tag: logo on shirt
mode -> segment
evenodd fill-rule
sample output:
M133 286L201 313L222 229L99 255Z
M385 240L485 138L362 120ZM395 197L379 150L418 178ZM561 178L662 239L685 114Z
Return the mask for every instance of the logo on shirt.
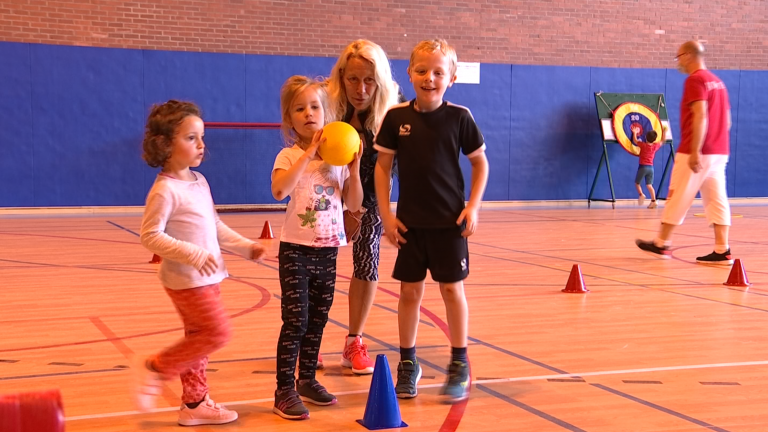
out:
M411 125L407 124L403 124L405 125L400 125L399 130L399 136L409 136L410 134L411 129Z
M725 90L726 88L724 84L725 83L719 82L711 81L705 83L706 88L708 91L717 90Z

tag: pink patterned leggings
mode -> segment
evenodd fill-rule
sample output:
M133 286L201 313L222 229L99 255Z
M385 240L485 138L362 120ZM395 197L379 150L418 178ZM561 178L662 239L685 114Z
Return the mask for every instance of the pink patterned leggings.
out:
M219 283L190 289L174 290L166 288L166 291L173 302L184 324L185 337L152 358L152 366L168 380L180 374L183 390L182 403L193 403L201 401L208 392L206 373L209 355L225 346L231 337L232 330L224 307L220 299Z

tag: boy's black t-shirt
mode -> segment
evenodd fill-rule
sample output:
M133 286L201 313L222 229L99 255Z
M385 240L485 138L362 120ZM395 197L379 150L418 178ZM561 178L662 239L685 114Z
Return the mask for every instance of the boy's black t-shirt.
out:
M375 148L381 152L396 153L399 167L399 195L396 215L408 228L444 228L456 226L456 221L465 207L464 180L459 161L459 152L469 156L485 150L484 139L469 110L464 107L445 102L436 110L424 113L416 111L413 100L393 107L387 112L375 140Z

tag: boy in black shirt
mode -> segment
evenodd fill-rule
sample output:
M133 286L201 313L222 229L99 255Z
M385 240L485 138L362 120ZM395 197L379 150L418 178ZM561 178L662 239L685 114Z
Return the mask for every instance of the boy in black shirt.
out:
M394 106L388 111L377 134L374 147L379 151L375 172L375 186L386 237L399 249L393 273L394 278L401 281L401 293L398 311L401 357L396 388L397 397L410 398L417 396L416 384L421 376L421 368L416 358L415 347L420 307L427 270L439 285L446 308L452 349L452 355L447 381L441 392L451 403L466 399L470 385L467 353L468 313L463 281L469 275L469 262L467 238L475 232L481 203L488 177L488 164L483 136L467 108L443 101L443 94L456 81L457 57L454 49L441 39L421 41L412 51L408 72L416 93L415 100ZM400 188L396 217L390 210L390 172L395 153L398 159ZM469 204L465 208L464 181L459 162L459 151L467 156L472 164L472 180Z

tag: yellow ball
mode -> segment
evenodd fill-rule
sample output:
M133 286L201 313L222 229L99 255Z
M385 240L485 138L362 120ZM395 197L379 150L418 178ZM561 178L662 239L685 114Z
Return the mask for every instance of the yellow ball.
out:
M337 121L327 124L323 129L322 137L326 139L325 143L320 145L318 151L323 160L331 165L338 166L343 166L352 162L354 158L354 154L359 151L361 141L358 132L349 124L341 121Z

